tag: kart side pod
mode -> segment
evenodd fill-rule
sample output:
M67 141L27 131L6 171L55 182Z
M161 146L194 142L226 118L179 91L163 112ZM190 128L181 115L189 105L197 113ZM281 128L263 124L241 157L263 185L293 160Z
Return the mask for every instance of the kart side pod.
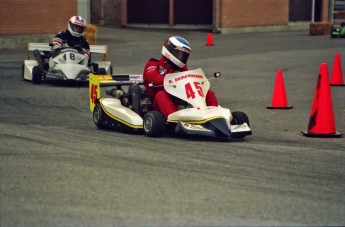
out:
M132 81L117 81L112 77L117 77L112 75L95 75L91 73L89 79L89 91L90 109L93 114L93 118L94 122L98 128L112 128L120 130L133 131L142 131L143 127L143 120L141 116L137 113L128 105L124 105L121 93L117 88L106 90L107 94L113 97L107 97L101 98L101 87L117 87L120 89L122 85L131 85L136 84ZM127 77L131 77L131 76L127 75ZM132 76L132 80L135 76Z

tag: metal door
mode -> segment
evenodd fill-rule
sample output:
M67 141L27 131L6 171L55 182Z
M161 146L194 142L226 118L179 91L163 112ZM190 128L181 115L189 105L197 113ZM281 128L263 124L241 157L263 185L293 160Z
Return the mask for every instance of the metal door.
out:
M169 24L169 0L128 0L128 13L127 15L128 19L128 23L133 23L156 24Z
M312 13L312 0L289 0L289 20L290 22L303 21L311 21Z
M213 7L213 0L174 0L174 24L190 24L199 25L197 24L206 25L212 25L213 17L212 19Z

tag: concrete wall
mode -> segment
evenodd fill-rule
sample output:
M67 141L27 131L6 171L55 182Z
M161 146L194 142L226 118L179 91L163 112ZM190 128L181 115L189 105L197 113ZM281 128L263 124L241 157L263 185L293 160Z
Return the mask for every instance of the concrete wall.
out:
M52 0L0 0L0 35L11 35L34 34L55 34L62 30L66 29L68 20L72 16L77 14L77 0L58 0L60 1Z
M225 0L220 0L220 15L219 24L220 28L236 27L251 26L284 25L288 24L289 10L289 0Z

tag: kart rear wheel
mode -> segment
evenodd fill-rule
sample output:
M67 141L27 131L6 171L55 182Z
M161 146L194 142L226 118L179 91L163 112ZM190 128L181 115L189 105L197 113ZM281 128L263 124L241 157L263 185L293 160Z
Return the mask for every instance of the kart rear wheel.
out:
M250 126L249 119L247 115L243 112L239 111L236 111L231 113L233 117L232 122L231 120L231 125L239 125L245 123L247 123L249 127Z
M101 103L96 103L96 104L93 111L93 120L96 126L101 129L105 129L106 127L106 115L103 110L100 104Z
M42 70L39 66L34 66L32 72L32 82L35 84L41 84L42 82L43 71Z
M339 38L340 36L336 34L332 34L331 32L331 38Z
M150 137L160 137L164 134L165 130L165 125L166 121L164 117L160 112L156 111L148 111L150 112L146 113L143 119L143 126L145 134Z

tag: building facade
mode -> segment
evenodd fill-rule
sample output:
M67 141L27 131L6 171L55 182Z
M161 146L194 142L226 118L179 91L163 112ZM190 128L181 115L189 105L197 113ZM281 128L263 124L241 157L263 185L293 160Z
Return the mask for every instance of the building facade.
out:
M78 11L77 6L77 0L59 0L58 5L56 1L48 0L43 1L39 0L0 0L0 35L13 35L36 34L54 34L62 30L67 28L67 23L71 16L76 15Z
M6 36L24 35L47 34L54 34L66 28L67 22L72 15L76 15L81 12L87 12L86 19L91 23L95 25L128 26L179 28L190 29L205 29L212 30L216 32L224 32L234 29L241 29L254 28L262 30L268 27L273 27L282 28L294 22L310 22L314 20L319 21L329 21L329 5L335 0L60 0L57 7L56 1L50 0L0 0L0 39ZM90 9L82 10L77 8L86 7Z
M92 14L91 22L97 24L150 27L158 27L181 28L192 29L190 28L211 29L214 31L221 32L238 28L248 28L252 27L260 28L276 26L280 28L296 22L324 21L329 19L329 8L331 0L226 0L129 0L92 0Z

